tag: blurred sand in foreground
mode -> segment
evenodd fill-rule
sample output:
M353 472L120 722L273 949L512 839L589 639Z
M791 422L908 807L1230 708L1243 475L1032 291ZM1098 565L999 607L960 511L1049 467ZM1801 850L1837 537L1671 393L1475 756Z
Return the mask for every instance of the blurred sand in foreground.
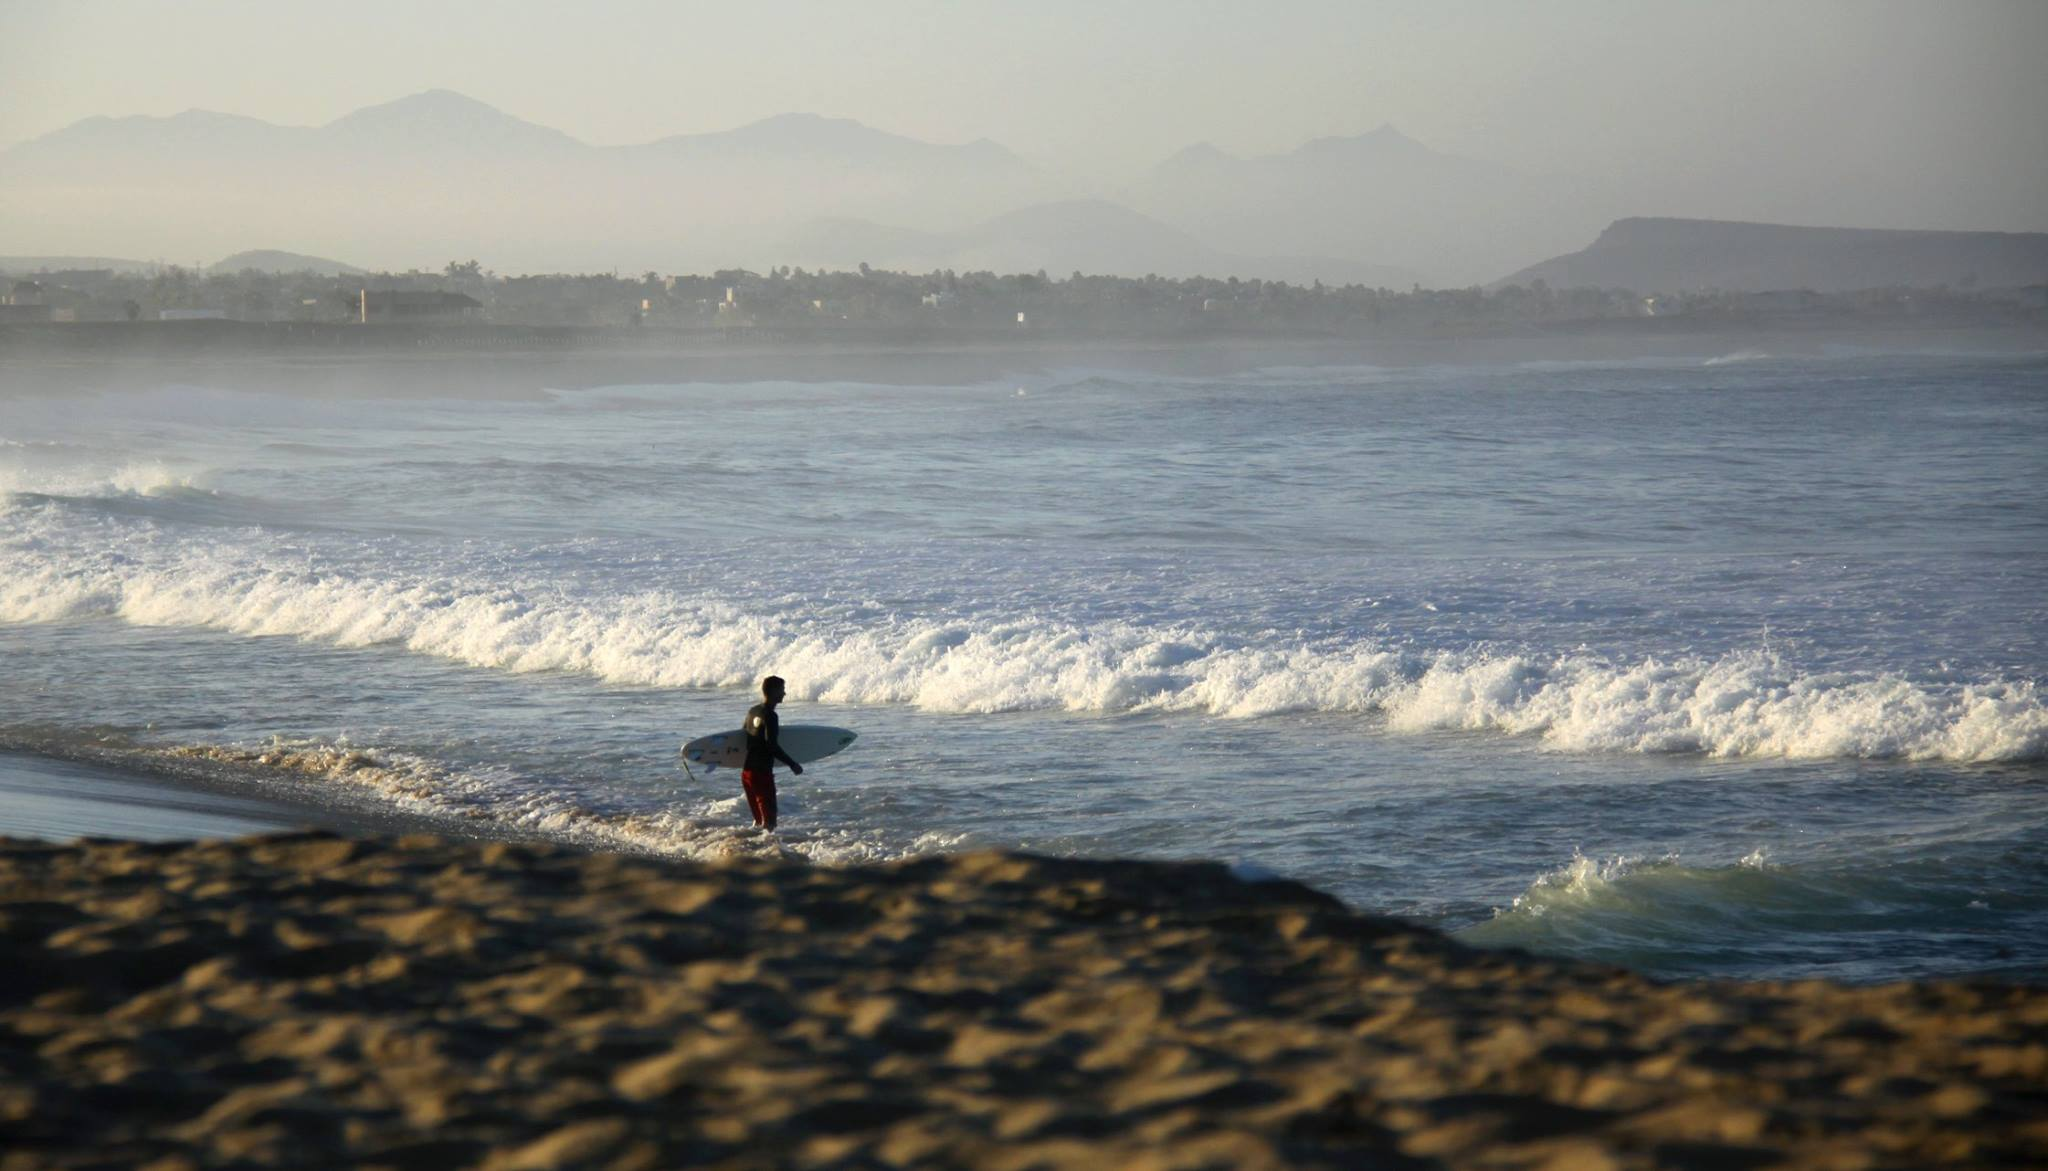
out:
M827 869L757 859L703 866L524 846L296 835L197 844L0 842L0 1167L578 1167L949 1166L986 1168L1347 1167L1715 1168L2048 1166L2048 989L1950 985L1660 984L1614 969L1468 949L1425 929L1353 913L1307 887L1241 883L1218 865L1054 860L1002 854L944 856L867 869Z

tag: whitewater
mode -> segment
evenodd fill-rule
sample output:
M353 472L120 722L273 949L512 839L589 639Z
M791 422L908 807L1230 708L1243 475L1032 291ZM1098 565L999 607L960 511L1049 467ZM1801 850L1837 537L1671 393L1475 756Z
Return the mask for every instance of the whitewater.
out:
M2048 360L2032 355L1732 352L1658 361L1416 366L1264 366L1229 375L1038 369L968 385L795 382L614 386L495 398L369 388L352 397L171 382L143 391L0 394L0 657L11 685L0 748L106 761L173 779L217 767L443 820L462 831L540 834L607 848L703 857L757 847L729 778L683 776L675 745L736 723L761 674L790 680L786 718L859 728L857 749L785 784L783 848L827 864L988 845L1060 853L1222 857L1487 941L1615 960L1669 975L2019 976L2048 963Z

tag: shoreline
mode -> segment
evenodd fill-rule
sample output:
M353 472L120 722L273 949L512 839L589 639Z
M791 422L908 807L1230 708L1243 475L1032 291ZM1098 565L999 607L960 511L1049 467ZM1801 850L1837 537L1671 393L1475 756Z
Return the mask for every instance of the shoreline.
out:
M137 746L107 746L0 738L0 837L60 843L83 838L144 842L211 841L269 832L328 832L350 837L392 837L414 832L487 841L538 842L546 839L498 824L485 834L452 818L413 813L308 777L295 778L283 771L200 757L165 756Z
M1357 337L1263 335L946 337L942 335L839 337L792 342L770 332L761 340L706 341L679 347L629 335L568 345L521 348L461 344L460 334L422 334L418 341L337 348L310 342L260 347L197 335L155 346L37 348L0 335L0 396L144 389L182 378L228 389L293 392L336 397L449 397L514 400L543 398L548 391L640 384L791 382L841 382L926 386L969 385L1078 367L1194 377L1232 375L1274 366L1411 366L1571 361L1705 360L1748 350L1783 358L1845 347L1890 353L1959 352L2024 355L2048 352L2048 328L1876 324L1851 328L1788 327L1782 323L1737 321L1675 330L1645 319L1589 322L1585 328Z
M551 813L539 819L509 818L462 805L413 804L406 790L424 775L373 750L311 744L244 747L38 740L0 737L0 837L60 844L85 839L146 842L214 842L276 832L323 832L361 840L426 835L481 845L496 843L670 862L716 864L743 858L836 868L959 854L952 848L870 855L862 862L812 857L805 844L831 832L830 825L794 824L779 835L763 834L748 824L744 811L687 817L678 822L649 821L645 814ZM1395 917L1483 952L1528 951L1562 961L1618 965L1652 980L1707 984L1724 980L1817 980L1843 987L1875 987L1919 982L2008 983L2048 989L2048 972L2006 953L1929 970L1840 973L1816 964L1791 972L1717 973L1711 969L1674 971L1588 947L1529 940L1496 932L1508 898L1494 904L1491 918L1457 919L1405 918L1365 891L1332 892L1315 877L1248 864L1245 879L1301 883L1364 915ZM1139 854L1088 852L1066 856L1108 862L1144 858L1188 863L1227 858L1229 854ZM1562 871L1539 876L1534 890ZM978 849L1032 849L999 845Z
M1112 1166L1429 1167L2030 1166L2048 1157L2048 989L1960 984L1660 984L1616 968L1468 948L1428 929L1359 913L1294 882L1242 883L1218 864L1065 860L985 852L842 870L751 860L695 865L545 847L300 834L185 845L0 843L0 938L10 976L0 983L0 1101L13 1167L376 1164L398 1167Z
M118 770L60 758L0 749L0 836L56 842L87 838L153 841L226 838L300 828L341 829L337 822L320 818L313 810L298 810L284 804L190 786L178 786L140 775L125 776Z

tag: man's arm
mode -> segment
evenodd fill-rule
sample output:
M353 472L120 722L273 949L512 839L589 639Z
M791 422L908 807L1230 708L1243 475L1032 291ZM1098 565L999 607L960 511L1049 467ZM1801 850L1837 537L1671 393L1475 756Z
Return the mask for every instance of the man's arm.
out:
M774 757L789 766L793 775L802 775L803 766L786 753L781 747L779 741L779 715L771 713L765 722L766 740Z

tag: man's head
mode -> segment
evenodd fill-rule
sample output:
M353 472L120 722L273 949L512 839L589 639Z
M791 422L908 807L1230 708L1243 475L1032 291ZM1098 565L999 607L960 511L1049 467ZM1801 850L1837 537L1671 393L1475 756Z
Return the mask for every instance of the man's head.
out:
M782 677L771 675L762 680L762 692L764 699L770 703L777 703L783 699L785 692L785 683Z

